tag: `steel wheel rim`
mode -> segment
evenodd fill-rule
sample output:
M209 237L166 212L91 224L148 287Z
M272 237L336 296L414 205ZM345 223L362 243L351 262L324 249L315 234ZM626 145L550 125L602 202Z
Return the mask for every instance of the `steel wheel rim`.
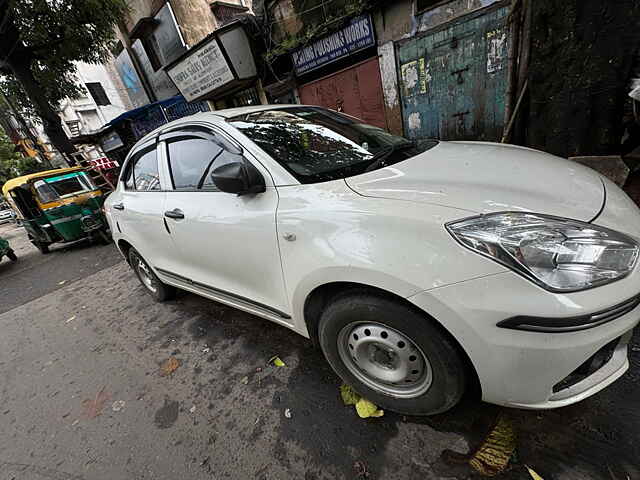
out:
M353 322L342 328L338 336L337 344L339 356L349 371L361 382L370 388L384 394L400 398L414 398L423 394L430 388L433 378L432 367L427 357L417 345L406 335L381 323L375 322Z
M157 292L156 291L155 282L153 277L148 267L145 262L138 258L136 268L139 277L142 283L147 289L153 293Z

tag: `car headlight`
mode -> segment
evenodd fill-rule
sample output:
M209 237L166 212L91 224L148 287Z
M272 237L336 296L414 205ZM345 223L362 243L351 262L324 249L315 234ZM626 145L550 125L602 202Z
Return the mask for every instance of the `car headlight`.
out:
M445 227L463 246L495 260L532 280L547 290L562 292L582 290L608 283L624 277L634 268L638 255L638 243L622 233L580 221L538 214L508 212L484 215L450 223Z

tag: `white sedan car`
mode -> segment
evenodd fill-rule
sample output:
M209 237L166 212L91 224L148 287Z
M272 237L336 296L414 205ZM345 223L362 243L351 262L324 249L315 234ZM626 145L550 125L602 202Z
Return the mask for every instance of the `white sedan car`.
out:
M430 141L416 144L350 117L323 108L294 105L247 107L199 114L167 124L139 141L129 154L116 190L106 201L106 213L116 243L148 292L160 301L169 299L178 287L278 323L316 341L339 376L367 398L385 408L406 414L434 414L454 407L466 390L479 390L484 401L502 405L539 409L565 406L591 396L621 376L628 367L627 345L640 316L640 269L637 264L640 235L640 211L614 183L582 165L526 148L491 143Z

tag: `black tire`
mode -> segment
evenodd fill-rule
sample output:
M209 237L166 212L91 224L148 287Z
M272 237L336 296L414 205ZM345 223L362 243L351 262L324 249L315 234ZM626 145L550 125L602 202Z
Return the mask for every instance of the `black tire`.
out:
M110 235L104 230L100 230L96 233L100 243L104 245L108 245L112 243L112 239Z
M467 374L465 363L453 341L434 324L432 319L397 301L363 292L340 295L332 300L321 315L319 326L319 342L325 356L337 374L361 395L384 409L407 415L431 415L444 412L456 405L463 395L467 381ZM368 328L365 335L379 335L386 339L394 335L404 336L409 342L398 342L399 347L417 350L419 360L415 360L416 356L400 352L406 359L421 362L421 379L408 380L408 372L404 380L390 386L394 389L415 388L402 382L420 381L425 391L417 390L408 397L383 391L387 386L377 389L364 383L352 371L358 371L353 345L339 348L338 342L352 343L352 328L361 328L366 325L383 325L373 332ZM371 351L370 344L364 343L361 334L358 345ZM347 359L354 358L348 367L340 354L340 350ZM366 337L366 341L379 340L372 337ZM360 376L368 377L364 372L360 369ZM401 358L391 353L391 358ZM424 356L427 361L421 361Z
M13 250L9 250L6 254L6 255L12 262L16 262L18 259L18 258Z
M42 254L46 254L50 253L49 246L49 244L43 242L33 241L32 243Z
M141 255L132 247L128 252L129 262L145 291L151 295L157 302L163 302L174 298L176 293L176 288L172 286L165 284L159 280L155 273Z

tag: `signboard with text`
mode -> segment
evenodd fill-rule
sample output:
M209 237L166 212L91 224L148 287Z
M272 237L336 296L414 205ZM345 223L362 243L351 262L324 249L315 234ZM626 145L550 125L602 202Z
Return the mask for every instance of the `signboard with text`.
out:
M292 52L292 58L296 74L300 75L316 69L353 53L375 45L374 30L370 15L363 15L355 18L346 26L339 30Z
M168 74L186 100L190 102L202 97L215 90L233 81L235 77L219 46L216 38L212 38L210 41L197 48L182 60L166 69Z

